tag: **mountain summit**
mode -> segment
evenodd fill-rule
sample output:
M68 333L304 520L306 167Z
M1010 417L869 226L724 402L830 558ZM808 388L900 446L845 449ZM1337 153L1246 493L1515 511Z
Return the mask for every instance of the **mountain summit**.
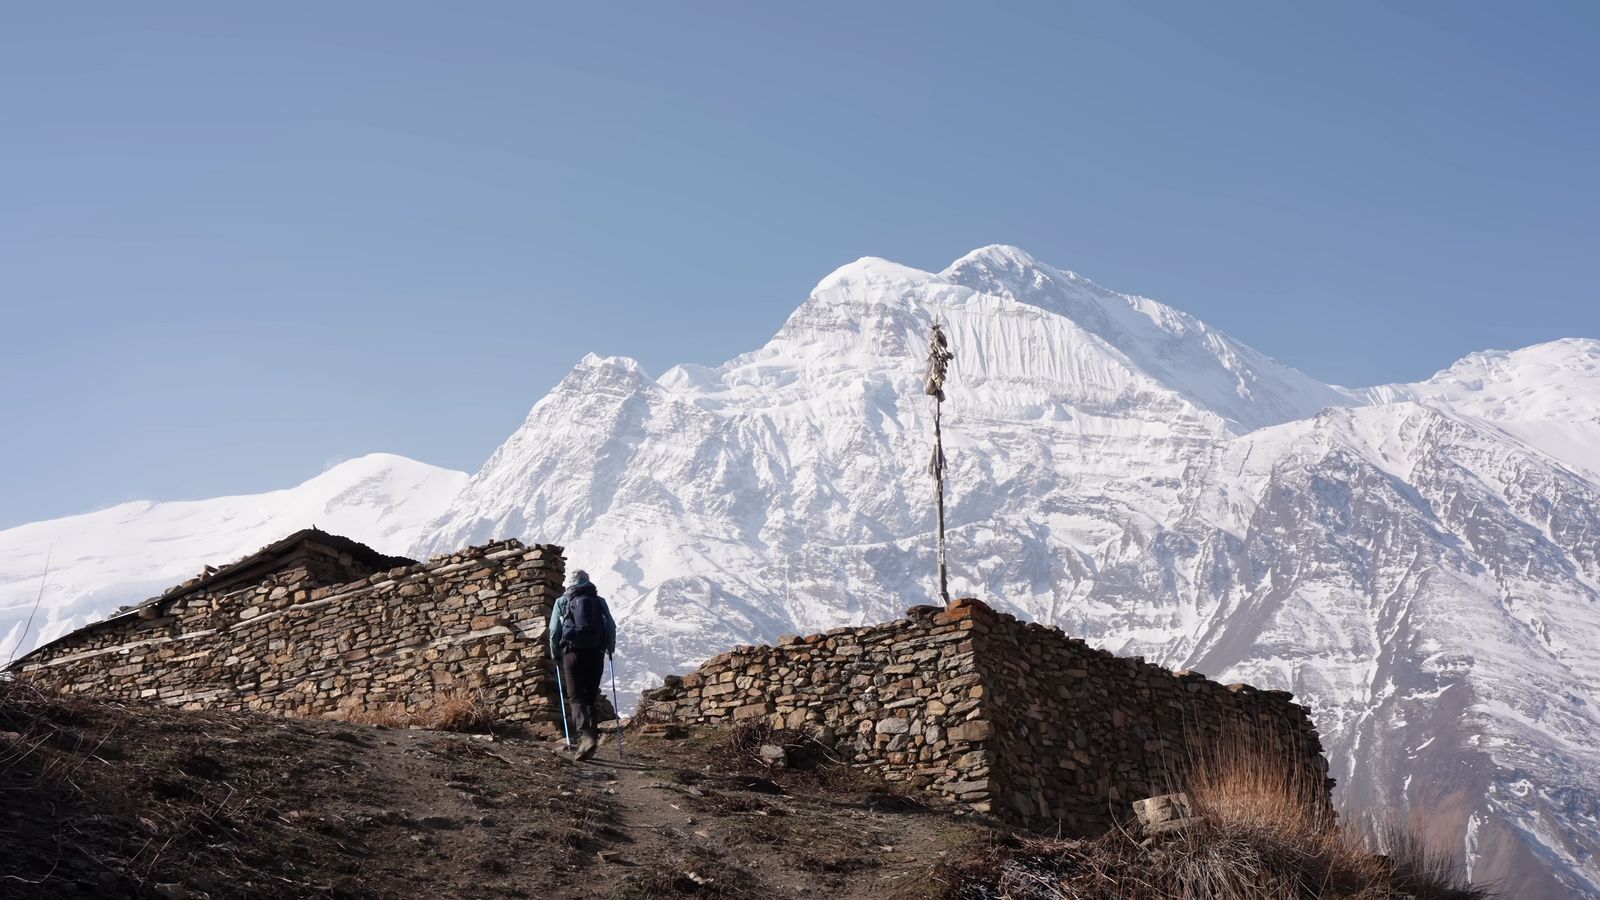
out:
M974 251L950 266L940 277L974 290L1026 303L1067 318L1142 371L1194 403L1222 417L1237 432L1308 416L1325 407L1350 403L1347 393L1323 384L1252 349L1183 312L1147 298L1109 291L1076 273L1047 266L1017 248L997 245Z

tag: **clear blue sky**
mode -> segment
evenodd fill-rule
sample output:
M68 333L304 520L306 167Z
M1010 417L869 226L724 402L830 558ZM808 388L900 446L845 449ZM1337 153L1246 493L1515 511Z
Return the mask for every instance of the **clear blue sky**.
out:
M6 4L0 22L0 527L132 499L197 497L291 486L339 459L382 449L471 471L585 351L634 356L655 373L678 361L714 363L761 344L823 274L863 254L935 269L982 243L1009 242L1105 284L1169 301L1324 380L1353 385L1422 378L1469 351L1600 333L1594 275L1599 245L1600 3L1398 3L692 4L59 2Z

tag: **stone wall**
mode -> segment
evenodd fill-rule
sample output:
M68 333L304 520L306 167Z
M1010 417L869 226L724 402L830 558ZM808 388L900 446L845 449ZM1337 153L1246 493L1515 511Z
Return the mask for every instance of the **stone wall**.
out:
M1244 684L1222 685L1190 670L1176 672L1135 657L1120 657L1092 647L1055 629L984 610L974 615L991 737L986 744L994 769L995 804L1008 819L1030 827L1084 834L1100 833L1129 812L1133 801L1178 790L1192 766L1231 762L1242 755L1259 754L1280 759L1318 793L1323 807L1331 811L1332 783L1318 734L1307 710L1284 691L1262 691Z
M808 730L853 763L893 781L909 781L982 808L989 802L981 680L976 664L972 620L922 607L909 619L861 628L842 628L809 637L783 637L777 646L742 647L710 659L694 674L667 677L664 687L644 693L645 716L662 714L689 724L717 725L761 718L778 727Z
M242 585L228 568L211 589L206 582L193 583L172 595L66 636L25 657L16 668L24 678L68 692L153 700L185 708L246 709L300 716L335 716L395 702L423 711L440 696L459 691L475 692L501 721L527 723L536 733L557 733L560 719L546 639L547 620L564 578L562 548L503 541L333 585L326 582L358 572L359 563L317 545L296 546L259 580Z
M1323 803L1332 791L1318 737L1305 709L1282 692L1216 684L1194 673L1179 673L1095 649L1052 628L1025 623L968 599L944 609L917 606L898 622L783 639L774 647L742 647L709 660L696 673L668 679L663 688L645 694L647 713L691 724L716 725L763 718L775 726L810 731L853 764L1033 829L1077 835L1100 834L1127 813L1133 800L1166 792L1181 782L1188 768L1230 742L1281 757L1320 784Z

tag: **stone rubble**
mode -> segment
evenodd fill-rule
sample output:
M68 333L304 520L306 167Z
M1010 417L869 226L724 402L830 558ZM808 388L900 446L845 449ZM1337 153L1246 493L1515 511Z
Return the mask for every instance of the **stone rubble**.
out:
M1189 794L1179 792L1135 801L1133 805L1135 816L1146 833L1154 835L1184 830L1200 823L1202 819L1195 812Z

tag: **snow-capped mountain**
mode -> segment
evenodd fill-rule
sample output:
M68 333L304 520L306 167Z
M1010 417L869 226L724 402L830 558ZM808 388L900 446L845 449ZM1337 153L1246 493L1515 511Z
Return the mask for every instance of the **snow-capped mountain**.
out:
M930 401L920 393L928 325L943 321L955 351L945 413L953 592L974 595L1125 653L1294 692L1313 708L1350 809L1416 813L1432 836L1463 849L1479 877L1515 876L1520 897L1600 892L1600 592L1600 492L1591 463L1600 390L1595 342L1569 341L1506 354L1478 354L1424 383L1351 391L1321 384L1163 304L1106 290L1009 247L988 247L935 274L867 258L828 275L765 347L715 368L681 365L653 379L631 360L590 356L536 406L432 528L418 550L430 553L507 534L557 542L604 587L623 623L624 678L635 689L735 644L895 616L933 593Z
M440 513L465 484L469 476L389 454L373 454L340 464L294 488L261 494L176 502L130 502L87 514L38 522L0 531L0 660L8 659L126 605L160 594L164 589L199 573L201 565L228 563L298 530L315 525L329 532L355 536L384 553L402 554L420 540L423 525Z
M1470 356L1425 382L1352 390L1322 384L1163 304L1111 291L1008 247L984 247L935 274L869 257L824 278L766 346L716 367L678 366L654 379L631 359L586 356L472 478L389 456L358 459L287 492L193 503L135 504L0 532L0 630L14 644L54 543L47 594L27 646L312 523L394 553L422 556L506 536L558 544L603 587L620 619L622 678L633 692L733 645L897 616L934 593L931 409L921 385L929 325L942 321L955 351L944 411L953 594L975 596L1122 653L1294 693L1313 709L1350 814L1385 810L1464 852L1478 878L1509 878L1518 897L1600 896L1600 340L1572 340Z
M1426 382L1373 388L1368 394L1375 402L1414 399L1441 405L1499 429L1595 479L1600 479L1600 339L1563 339L1510 352L1492 351L1471 354Z

